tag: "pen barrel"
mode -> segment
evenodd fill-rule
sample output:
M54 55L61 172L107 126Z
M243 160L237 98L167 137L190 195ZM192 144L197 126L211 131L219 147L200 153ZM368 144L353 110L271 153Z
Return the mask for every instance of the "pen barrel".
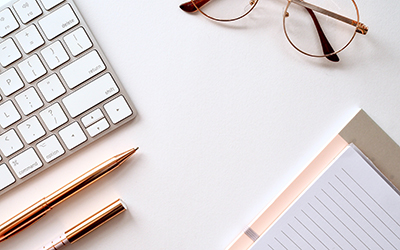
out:
M43 199L28 208L18 214L7 221L0 225L0 242L17 233L21 231L32 224L38 220L48 212L51 208L46 204L46 200Z
M130 150L114 157L100 164L74 180L62 187L45 198L47 204L51 209L63 201L67 199L100 179L112 171L117 168L137 150Z
M126 210L126 207L122 201L119 199L117 200L88 218L66 232L65 233L67 240L72 244L102 225L116 216Z
M135 153L138 148L134 149L131 149L112 158L95 167L56 191L23 211L7 221L0 225L0 242L1 242L14 235L32 224L38 220L54 207L70 197L103 177L112 171L117 168L131 156Z

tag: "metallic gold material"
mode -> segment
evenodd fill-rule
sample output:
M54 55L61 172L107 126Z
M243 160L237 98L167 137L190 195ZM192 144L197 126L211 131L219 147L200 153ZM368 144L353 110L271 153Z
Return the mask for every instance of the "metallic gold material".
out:
M1 225L0 226L0 242L21 231L32 224L38 220L48 212L51 208L47 206L45 199L42 199L28 208L18 214L12 218Z
M210 19L216 21L225 22L229 22L238 20L248 15L256 6L258 2L258 0L250 0L249 2L250 6L251 6L249 10L248 10L243 14L237 17L228 19L223 19L214 17L209 15L202 11L200 7L199 8L197 3L196 5L196 0L191 0L192 3L197 10L198 11L205 16ZM211 0L205 0L207 2Z
M286 22L287 14L283 15L283 25L284 33L289 43L298 51L308 56L315 57L328 57L337 54L342 51L349 46L352 41L354 40L356 33L366 34L368 30L367 26L359 22L359 11L357 5L354 0L351 0L356 10L357 20L353 20L349 18L340 15L325 9L306 2L303 0L288 0L287 4L283 13L287 13L290 5L292 3L296 4L315 11L320 13L331 17L355 27L353 34L347 43L341 48L331 53L322 55L316 55L308 53L304 51L299 48L292 42L287 33L286 26Z
M288 1L304 7L307 8L311 9L324 15L329 16L343 22L351 25L357 28L357 32L358 32L365 35L368 31L368 27L364 24L359 22L330 11L326 9L317 6L310 3L305 2L302 0L290 0ZM353 2L356 8L357 14L358 17L358 10L357 6L353 0Z
M115 156L95 167L79 177L64 186L31 206L7 221L0 225L0 242L1 242L21 231L29 226L38 220L53 208L62 202L98 180L120 166L124 162L137 151L138 148L134 148Z
M337 61L340 59L334 60L336 53L337 54L345 49L353 40L356 34L359 33L365 35L368 33L368 26L360 22L359 11L357 5L354 0L350 0L354 5L357 17L356 20L351 19L326 9L304 1L305 0L287 0L287 4L284 10L283 19L283 25L284 33L288 41L295 49L304 54L313 57L325 57L332 61ZM340 48L336 50L325 52L324 50L324 54L313 54L306 52L302 50L294 44L287 33L286 26L286 20L289 16L288 8L292 3L320 13L352 26L354 27L354 31L348 41ZM206 17L210 19L215 21L226 22L235 21L242 18L246 16L254 9L258 2L258 0L250 0L249 3L251 7L238 17L222 19L211 16L201 10L201 7L205 4L209 3L212 0L191 0L187 2L180 5L181 9L188 12L198 11ZM330 45L328 41L326 40L327 43L321 41L323 48L326 44Z
M106 207L99 211L93 215L54 239L49 243L37 249L40 250L60 250L69 245L75 243L75 242L91 232L113 218L127 209L126 207L120 199L118 199Z
M366 35L369 29L368 26L362 23L358 23L357 26L357 32L361 34Z
M126 208L123 204L119 198L118 200L114 202L105 208L101 210L66 232L65 233L67 240L72 244L102 225L116 216L126 210Z

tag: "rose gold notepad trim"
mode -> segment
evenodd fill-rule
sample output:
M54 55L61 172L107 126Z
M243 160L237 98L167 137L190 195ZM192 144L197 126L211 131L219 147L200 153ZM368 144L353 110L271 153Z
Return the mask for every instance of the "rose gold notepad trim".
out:
M249 228L258 235L262 234L280 215L303 191L330 163L348 144L340 135L337 135L300 174L294 181L290 183L288 187L280 194L277 197L269 206L262 211L250 225ZM244 231L225 249L234 250L239 250L248 249L254 242Z

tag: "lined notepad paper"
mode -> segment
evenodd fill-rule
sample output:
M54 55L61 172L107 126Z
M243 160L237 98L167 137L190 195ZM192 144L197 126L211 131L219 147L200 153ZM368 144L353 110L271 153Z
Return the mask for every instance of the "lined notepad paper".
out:
M385 249L400 249L400 196L397 190L383 177L378 173L377 169L354 148L349 145L333 162L274 223L254 244L251 250L304 249L341 249L345 250L354 249Z

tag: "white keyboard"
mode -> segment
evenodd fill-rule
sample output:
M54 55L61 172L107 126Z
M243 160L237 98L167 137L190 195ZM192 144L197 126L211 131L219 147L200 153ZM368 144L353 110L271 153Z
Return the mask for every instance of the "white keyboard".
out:
M14 0L0 7L0 195L25 181L135 117L136 112L131 101L72 0Z

